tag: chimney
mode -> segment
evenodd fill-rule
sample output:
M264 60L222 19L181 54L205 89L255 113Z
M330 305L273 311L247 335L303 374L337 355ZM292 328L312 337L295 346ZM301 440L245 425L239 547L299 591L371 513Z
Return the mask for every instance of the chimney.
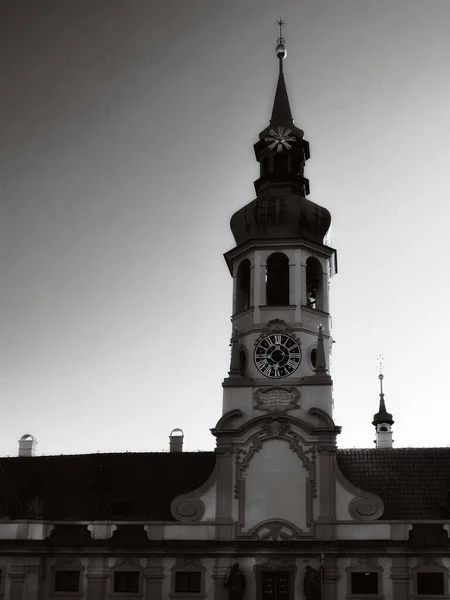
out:
M37 442L35 438L30 434L24 434L19 441L19 448L18 457L30 456L35 456Z
M182 429L176 428L171 431L169 438L170 442L170 452L183 452L183 445L184 435Z

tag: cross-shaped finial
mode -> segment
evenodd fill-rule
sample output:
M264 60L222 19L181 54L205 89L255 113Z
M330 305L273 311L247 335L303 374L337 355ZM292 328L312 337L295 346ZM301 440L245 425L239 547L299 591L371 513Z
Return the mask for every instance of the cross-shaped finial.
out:
M383 376L384 358L381 354L380 354L378 357L379 375Z
M276 22L279 27L279 38L282 38L282 28L285 27L285 21L281 19L281 16L280 19L276 21Z

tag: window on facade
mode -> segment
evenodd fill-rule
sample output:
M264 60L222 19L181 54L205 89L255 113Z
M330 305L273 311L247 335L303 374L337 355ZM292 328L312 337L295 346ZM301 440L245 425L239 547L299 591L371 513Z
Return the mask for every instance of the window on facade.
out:
M236 312L241 312L248 309L250 306L250 262L248 259L244 259L239 265L237 273L236 306Z
M420 573L419 571L416 575L417 579L417 594L420 595L444 595L444 577L443 573L439 572L426 572Z
M289 261L287 256L282 253L274 253L269 256L267 260L266 271L266 301L268 306L285 306L289 305Z
M262 573L262 600L289 600L289 573L283 572L276 572L268 571Z
M378 572L355 572L351 574L351 594L378 594Z
M322 293L322 268L320 263L315 257L309 257L306 262L306 294L307 292L306 304L308 307L323 310Z
M175 573L175 593L200 593L201 589L201 572L197 571L181 571Z
M139 593L139 571L116 571L114 574L114 592Z
M79 592L80 572L77 570L55 570L55 581L54 588L55 592Z

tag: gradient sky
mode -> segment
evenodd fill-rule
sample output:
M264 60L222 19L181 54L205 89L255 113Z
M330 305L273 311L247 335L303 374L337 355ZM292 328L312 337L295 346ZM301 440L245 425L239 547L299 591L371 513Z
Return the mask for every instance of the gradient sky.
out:
M31 432L38 440L37 454L164 450L173 427L184 429L186 450L212 449L215 441L209 430L221 416L221 383L228 370L232 282L222 255L234 245L228 222L232 214L255 197L253 182L259 176L252 146L268 123L277 79L276 18L285 18L288 55L284 70L294 117L312 148L306 171L311 183L310 199L329 208L333 217L333 246L338 249L339 271L331 285L335 422L344 428L337 441L341 447L374 447L373 413L378 409L377 355L384 355L386 406L393 413L395 446L450 444L448 226L449 222L450 120L450 2L443 0L177 0L159 3L148 0L1 0L0 5L0 359L1 434L0 455L16 455L20 435Z

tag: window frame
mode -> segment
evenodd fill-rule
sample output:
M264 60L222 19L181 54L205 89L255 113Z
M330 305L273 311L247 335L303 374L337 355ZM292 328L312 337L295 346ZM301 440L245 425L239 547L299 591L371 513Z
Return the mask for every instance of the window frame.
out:
M82 591L81 570L78 568L71 568L65 567L61 565L60 567L56 567L53 571L52 576L52 590L55 595L81 595ZM76 591L72 590L56 590L56 580L58 572L72 572L70 573L78 572L78 588Z
M178 558L171 570L171 575L170 592L169 597L179 600L188 600L193 598L198 599L202 599L206 598L205 587L205 574L206 570L199 560L191 560ZM179 573L185 573L188 572L200 572L200 592L176 592L176 575Z
M48 592L49 597L56 598L64 598L68 597L77 598L82 598L85 592L85 567L77 557L77 559L58 557L50 568L50 573L49 584L50 589ZM79 584L78 591L56 591L56 571L76 571L79 575Z
M347 594L346 598L349 600L362 600L383 599L383 569L380 565L374 564L364 564L351 564L346 568L347 576ZM378 579L378 593L353 593L352 588L352 573L377 573Z
M447 568L442 565L430 563L426 564L418 564L412 571L412 578L413 592L412 596L413 600L440 600L449 598L449 587L448 582L449 572ZM444 593L442 594L418 594L418 586L417 575L422 573L426 573L441 574L443 579Z
M108 598L143 598L144 594L144 571L142 566L138 560L126 560L117 560L115 564L109 569L108 594ZM138 572L138 592L128 592L124 591L118 592L115 591L115 577L117 572Z

